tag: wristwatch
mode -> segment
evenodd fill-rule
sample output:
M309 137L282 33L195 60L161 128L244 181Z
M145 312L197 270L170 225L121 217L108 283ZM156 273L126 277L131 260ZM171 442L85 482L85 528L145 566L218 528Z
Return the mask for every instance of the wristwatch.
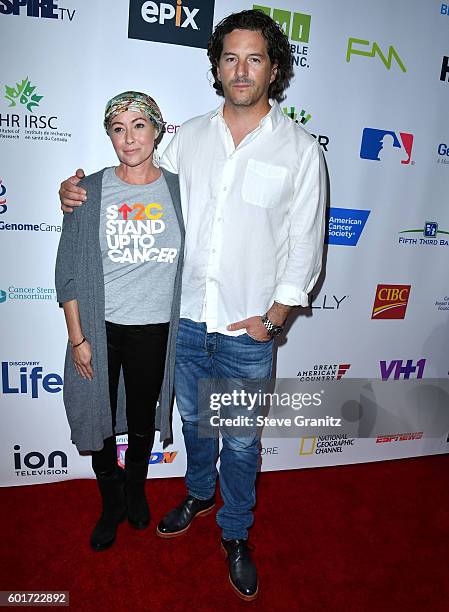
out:
M270 321L266 313L262 317L262 322L266 328L268 333L270 336L272 338L278 335L283 331L284 327L276 325Z

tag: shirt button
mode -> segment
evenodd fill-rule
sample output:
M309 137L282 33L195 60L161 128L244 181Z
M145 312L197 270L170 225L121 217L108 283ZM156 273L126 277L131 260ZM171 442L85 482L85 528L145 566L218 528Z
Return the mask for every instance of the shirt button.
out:
M227 187L226 185L223 189L223 191L227 191Z

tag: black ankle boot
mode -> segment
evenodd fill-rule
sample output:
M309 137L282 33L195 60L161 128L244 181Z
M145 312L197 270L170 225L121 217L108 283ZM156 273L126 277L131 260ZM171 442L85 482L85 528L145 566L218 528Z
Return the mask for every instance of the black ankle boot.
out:
M93 531L90 541L91 547L96 551L101 551L107 549L114 543L118 525L126 518L126 508L124 488L124 484L125 480L123 470L118 468L112 472L101 473L97 474L97 481L103 504L102 513Z
M137 462L131 461L126 453L125 458L125 472L126 482L125 486L128 520L131 526L137 529L145 529L149 525L151 517L150 512L145 493L145 486L148 469L148 459Z

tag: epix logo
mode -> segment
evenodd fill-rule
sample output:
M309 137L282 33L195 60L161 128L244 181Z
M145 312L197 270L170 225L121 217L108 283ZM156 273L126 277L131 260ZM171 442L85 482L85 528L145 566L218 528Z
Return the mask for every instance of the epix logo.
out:
M32 17L52 19L59 19L63 20L67 16L70 22L73 20L76 10L71 11L68 9L57 6L57 1L53 0L0 0L0 14L9 15L22 15L26 13L27 17Z
M405 363L404 360L380 361L380 368L382 380L389 380L392 375L394 380L415 378L420 379L423 377L426 359L422 358L417 361L415 365L412 359L408 359ZM413 374L416 376L411 376Z
M406 69L395 48L390 44L387 57L385 56L377 42L370 43L370 41L356 38L349 38L347 48L346 61L350 62L351 55L358 55L372 58L377 55L384 65L387 70L391 69L393 57L401 70L405 73ZM356 48L361 46L365 47L364 49Z
M363 159L379 161L387 156L389 157L397 151L406 156L402 158L400 163L404 165L415 164L411 160L411 155L413 144L414 136L409 133L399 132L399 138L396 132L389 130L383 130L372 128L364 128L362 138L360 156Z
M133 39L153 41L202 48L207 48L208 40L212 32L214 9L215 0L210 0L206 3L199 0L172 0L168 2L137 0L130 0L129 11L129 18L128 37Z
M377 287L375 299L371 319L404 319L409 298L411 285L391 285L379 284Z
M9 107L15 107L18 102L27 108L28 111L32 112L34 107L38 107L43 96L40 96L35 93L36 87L32 85L28 77L20 83L16 83L16 88L5 85L5 98L10 102Z
M440 75L440 80L443 81L449 81L449 56L443 56L442 65Z

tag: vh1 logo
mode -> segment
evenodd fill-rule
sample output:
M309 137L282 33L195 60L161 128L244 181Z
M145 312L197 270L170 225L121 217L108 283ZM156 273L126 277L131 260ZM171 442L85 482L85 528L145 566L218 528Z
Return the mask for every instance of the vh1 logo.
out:
M404 319L408 303L410 293L411 285L392 285L380 284L377 286L371 319Z

